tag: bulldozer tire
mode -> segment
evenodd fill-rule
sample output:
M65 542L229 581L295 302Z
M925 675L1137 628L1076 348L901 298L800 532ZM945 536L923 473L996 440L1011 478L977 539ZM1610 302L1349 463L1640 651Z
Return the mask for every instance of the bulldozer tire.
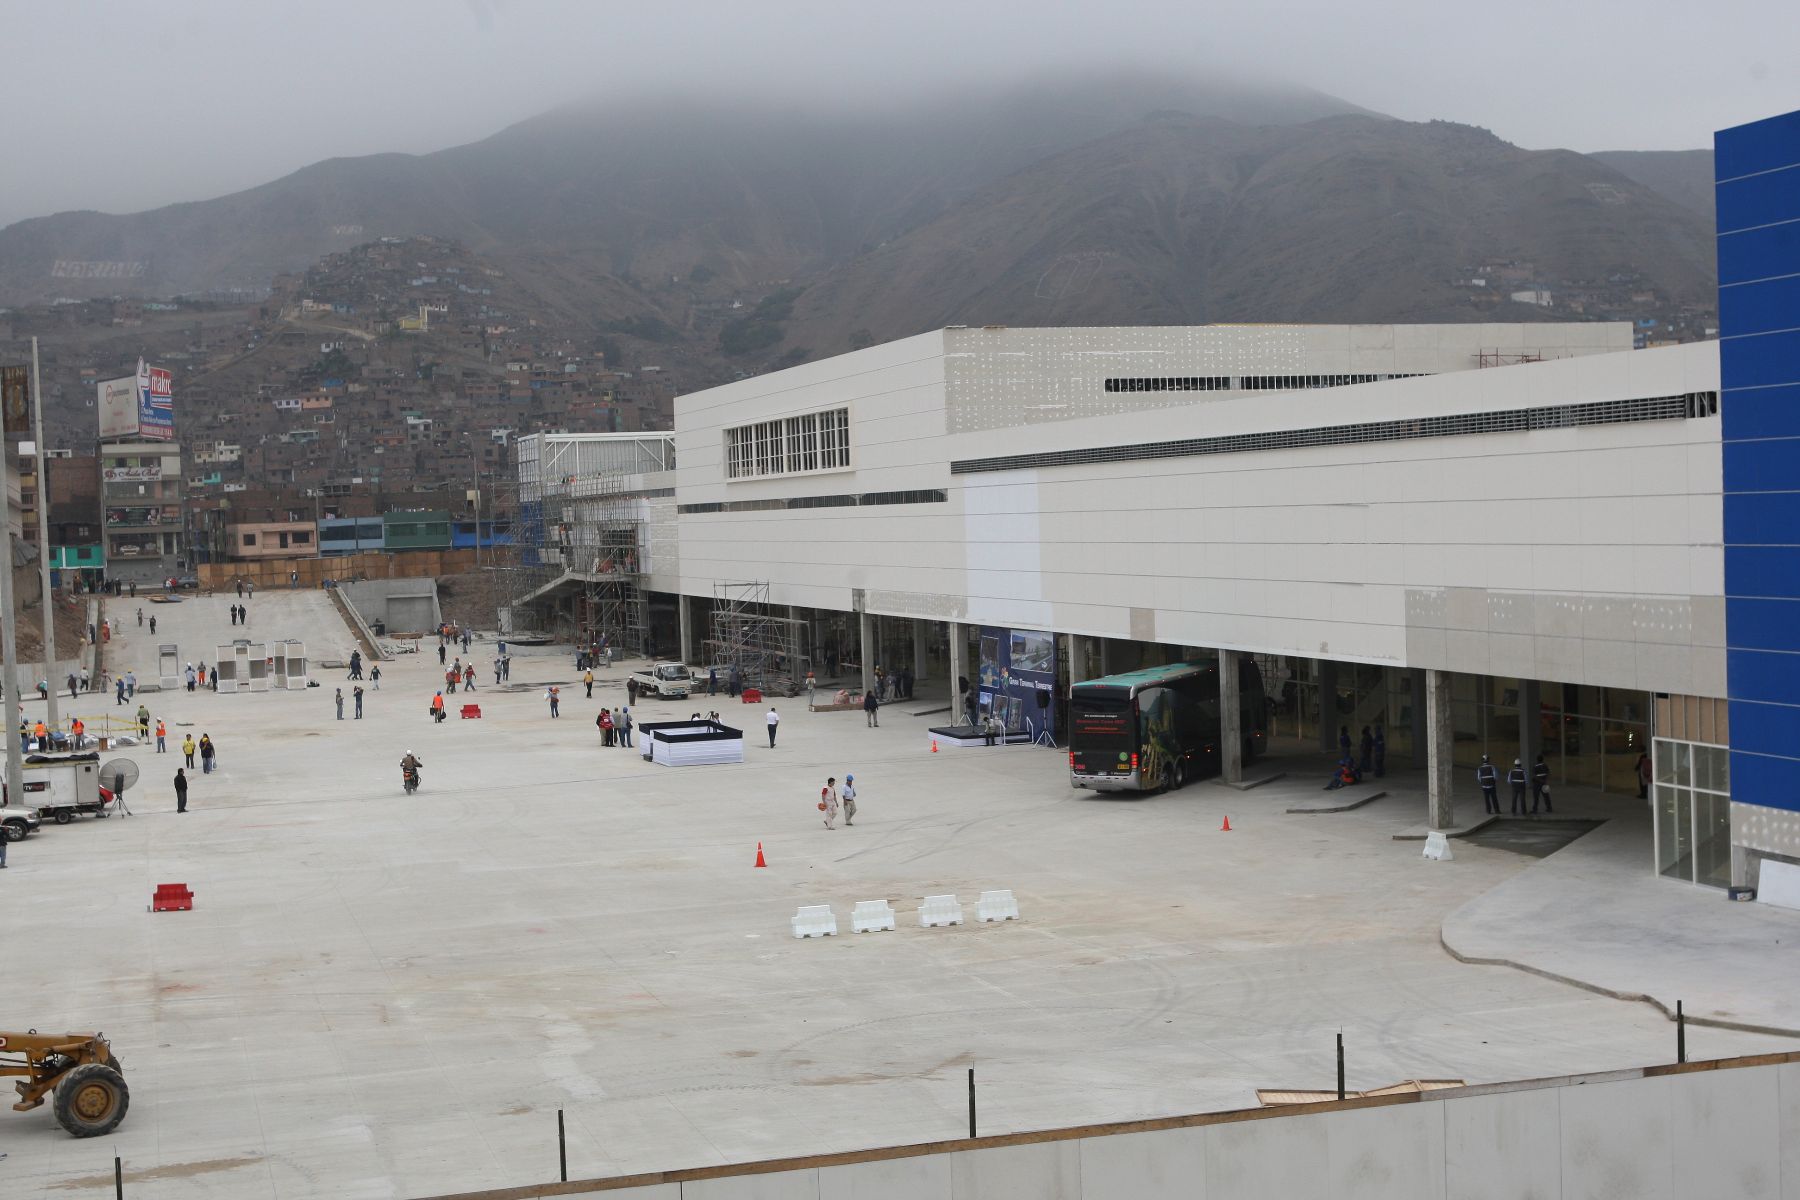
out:
M129 1089L122 1075L111 1067L100 1063L86 1063L71 1069L55 1087L53 1110L58 1123L74 1137L91 1137L110 1133L123 1120L129 1105Z

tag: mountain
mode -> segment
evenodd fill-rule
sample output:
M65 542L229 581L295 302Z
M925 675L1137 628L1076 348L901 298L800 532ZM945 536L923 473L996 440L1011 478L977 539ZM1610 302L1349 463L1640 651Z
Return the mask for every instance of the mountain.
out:
M271 183L220 198L120 216L81 211L19 222L0 231L0 305L18 305L64 297L173 295L266 287L272 275L303 269L324 255L383 236L437 235L514 266L561 272L578 292L581 276L610 275L649 285L703 265L720 288L749 288L817 272L936 217L983 186L1045 157L1170 110L1263 124L1283 124L1361 110L1334 98L1297 88L1098 71L950 95L932 103L867 111L835 106L783 111L722 100L573 106L523 122L480 142L422 156L391 154L323 161Z
M1409 321L1605 317L1711 309L1713 272L1711 230L1706 218L1595 159L1566 151L1525 151L1475 127L1344 115L1288 126L1254 126L1217 118L1167 114L1138 127L1102 136L996 181L926 224L826 273L795 300L782 328L789 355L819 355L949 324L1077 325L1127 323ZM1530 284L1552 292L1549 308L1509 302L1508 291Z
M1703 214L1710 225L1714 220L1714 180L1713 155L1710 150L1689 150L1685 151L1610 151L1588 155L1674 202Z

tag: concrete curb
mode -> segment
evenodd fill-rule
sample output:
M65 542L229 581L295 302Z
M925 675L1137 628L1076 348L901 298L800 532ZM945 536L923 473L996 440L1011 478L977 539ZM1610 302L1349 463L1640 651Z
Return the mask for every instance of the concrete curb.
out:
M1220 779L1210 781L1217 785L1228 787L1238 791L1245 792L1286 777L1286 772L1279 772L1254 779L1248 779L1235 782L1230 782Z
M1387 791L1381 790L1350 802L1331 806L1296 806L1287 808L1286 812L1293 814L1317 814L1347 812L1362 807L1388 795Z
M1482 819L1466 826L1449 830L1434 830L1426 825L1413 826L1391 836L1393 841L1424 841L1431 832L1444 832L1448 837L1455 838L1467 837L1502 817L1492 814L1485 814Z
M1673 1008L1655 997L1645 993L1618 990L1508 959L1464 954L1451 945L1441 924L1438 937L1440 945L1452 958L1464 964L1506 967L1599 995L1623 1001L1643 1003L1653 1007L1672 1022L1675 1018ZM1779 1027L1701 1016L1685 1011L1684 1018L1686 1023L1714 1028L1773 1036L1800 1038L1800 1028Z

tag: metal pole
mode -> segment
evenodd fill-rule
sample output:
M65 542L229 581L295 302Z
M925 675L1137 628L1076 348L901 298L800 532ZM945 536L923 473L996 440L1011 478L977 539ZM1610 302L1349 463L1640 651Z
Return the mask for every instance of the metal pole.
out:
M559 1108L558 1115L559 1163L561 1181L566 1182L568 1178L564 1116L564 1110Z
M120 1156L115 1156L115 1193L117 1200L123 1200L122 1171L122 1162Z
M34 409L34 432L37 455L37 541L39 553L44 659L44 678L47 683L48 727L53 733L59 726L56 669L56 651L47 513L49 498L47 471L48 456L44 440L41 380L39 368L38 338L32 338L32 382Z
M969 1137L973 1139L977 1137L977 1124L975 1078L974 1070L971 1066L968 1070Z
M5 500L7 477L12 467L11 449L5 439L7 414L0 403L0 506L8 510L0 514L0 574L0 654L4 655L5 700L17 707L22 699L18 684L15 598L13 592L13 555L10 506ZM7 708L7 720L0 723L6 750L6 791L8 802L23 804L22 751L17 731L12 724L12 714L17 708Z
M1678 1063L1687 1063L1687 1054L1685 1034L1685 1019L1682 1001L1678 1001L1676 1014Z
M1337 1099L1341 1101L1346 1098L1345 1075L1345 1063L1343 1037L1341 1031L1336 1037L1337 1081Z

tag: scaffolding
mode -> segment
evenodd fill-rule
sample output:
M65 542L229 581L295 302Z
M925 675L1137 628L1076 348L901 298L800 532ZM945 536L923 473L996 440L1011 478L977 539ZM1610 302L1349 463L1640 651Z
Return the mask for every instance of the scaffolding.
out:
M710 619L712 635L705 644L708 666L728 672L734 668L743 686L760 689L765 695L795 696L801 689L810 664L806 652L807 621L776 614L770 600L770 586L767 582L715 583Z

